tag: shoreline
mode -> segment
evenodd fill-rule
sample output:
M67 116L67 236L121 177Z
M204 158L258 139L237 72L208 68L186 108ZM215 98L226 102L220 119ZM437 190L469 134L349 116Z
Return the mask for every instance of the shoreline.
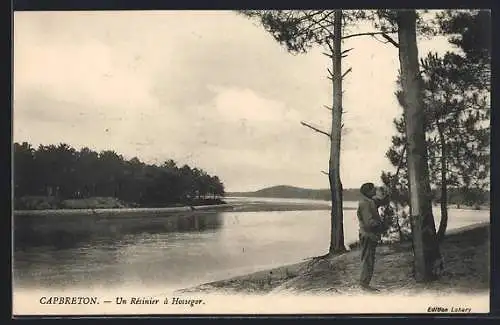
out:
M16 204L12 211L14 216L70 216L74 215L113 216L137 216L148 214L156 216L171 213L187 213L195 211L202 212L253 212L330 210L332 201L324 200L317 200L282 198L256 197L224 197L224 199L211 199L171 205L162 207L146 206L138 206L133 203L126 203L114 197L94 197L83 199L75 199L59 200L53 197L46 197L27 196L16 199L23 204L22 208ZM343 210L356 210L356 205L344 204ZM456 209L465 210L473 210L473 207L461 206ZM355 201L344 201L344 203L355 203ZM481 210L490 207L482 205Z
M34 210L13 210L13 216L37 216L60 215L93 215L122 216L148 213L155 214L185 212L264 212L279 211L330 210L330 204L312 203L296 203L252 202L243 202L241 203L232 203L207 205L175 207L155 208L96 208L74 209L56 209ZM343 207L348 210L355 208L349 207Z
M373 284L377 287L377 282L384 284L380 293L393 293L398 291L407 293L421 293L429 290L437 292L481 292L489 290L489 222L481 222L463 227L449 230L441 247L444 263L444 270L440 280L429 284L422 284L416 283L411 275L411 266L413 260L411 256L411 242L388 244L379 244ZM216 281L201 284L175 291L177 294L210 293L256 295L264 295L290 293L339 294L356 294L361 292L357 285L357 278L359 266L360 250L356 247L342 254L327 258L309 257L300 262L289 264ZM463 257L472 255L471 250L475 250L474 261L463 261ZM466 273L463 269L471 271ZM337 270L341 275L335 274Z
M187 212L191 211L220 210L226 208L230 209L232 205L226 204L221 204L217 205L190 206L174 207L152 208L90 208L76 209L78 208L70 209L53 209L21 210L13 210L14 216L19 216L28 215L32 216L37 215L77 215L88 214L99 215L103 214L114 215L122 215L128 213L136 213L155 212L159 213L166 212Z

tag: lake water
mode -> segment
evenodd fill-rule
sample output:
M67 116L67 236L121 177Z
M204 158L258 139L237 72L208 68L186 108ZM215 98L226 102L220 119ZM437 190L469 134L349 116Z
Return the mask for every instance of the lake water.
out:
M325 254L329 245L330 211L320 211L231 212L202 213L198 215L172 218L172 226L144 231L137 231L106 236L69 240L60 245L47 244L16 246L14 254L14 290L51 288L66 289L108 288L130 286L160 291L164 288L176 289L244 274L272 267L298 262L309 257ZM449 230L476 223L489 221L489 211L478 211L449 209ZM357 221L354 209L346 209L344 213L345 241L347 245L357 239ZM304 200L257 199L244 199L248 201L264 201L305 202ZM356 208L356 202L345 202L345 208ZM439 209L435 208L436 223L439 223ZM232 201L241 199L228 199Z

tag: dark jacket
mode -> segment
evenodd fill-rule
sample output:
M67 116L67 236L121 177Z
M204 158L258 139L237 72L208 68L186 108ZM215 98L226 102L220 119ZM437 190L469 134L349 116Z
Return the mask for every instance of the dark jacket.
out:
M382 230L383 226L382 220L379 214L377 205L375 201L363 195L359 202L357 211L357 215L359 223L359 231L360 235L365 236L377 241L380 240Z

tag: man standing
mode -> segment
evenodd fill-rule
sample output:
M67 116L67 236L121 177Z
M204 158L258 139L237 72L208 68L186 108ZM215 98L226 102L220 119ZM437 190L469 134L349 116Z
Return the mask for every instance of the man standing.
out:
M360 278L360 285L364 290L373 291L379 291L369 285L373 274L376 248L384 228L384 224L378 212L378 207L383 204L387 196L382 199L382 194L378 195L376 187L373 183L366 183L361 186L360 190L362 197L359 203L357 213L359 224L359 236L361 251L361 256L362 268Z

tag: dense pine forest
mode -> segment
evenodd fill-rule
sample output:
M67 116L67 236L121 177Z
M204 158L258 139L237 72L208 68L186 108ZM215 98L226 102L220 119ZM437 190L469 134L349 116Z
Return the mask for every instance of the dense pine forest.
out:
M145 163L135 157L129 160L125 159L122 155L110 150L98 152L85 148L78 150L64 143L57 145L41 145L34 149L30 143L14 143L14 186L15 208L20 209L30 209L27 198L40 197L50 198L52 207L63 200L82 199L97 197L118 199L126 206L153 207L223 203L221 199L224 195L224 185L218 176L210 175L204 170L186 165L178 167L175 161L169 159L160 165Z

